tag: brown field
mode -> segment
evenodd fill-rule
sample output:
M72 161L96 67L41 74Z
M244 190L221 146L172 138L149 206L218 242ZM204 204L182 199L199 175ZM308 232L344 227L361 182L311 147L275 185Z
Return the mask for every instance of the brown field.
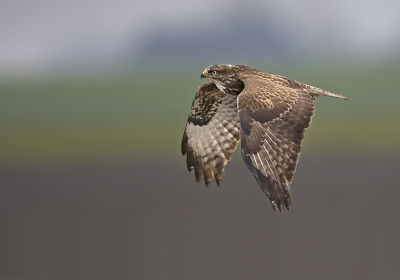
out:
M214 182L209 189L194 181L194 175L186 171L184 161L137 162L131 161L109 164L88 164L47 167L3 167L0 172L0 278L9 279L247 279L396 279L400 273L398 261L400 257L400 210L398 204L400 197L398 170L400 163L400 157L346 157L301 158L292 188L292 210L281 214L274 211L241 160L236 160L228 165L224 182L219 189Z

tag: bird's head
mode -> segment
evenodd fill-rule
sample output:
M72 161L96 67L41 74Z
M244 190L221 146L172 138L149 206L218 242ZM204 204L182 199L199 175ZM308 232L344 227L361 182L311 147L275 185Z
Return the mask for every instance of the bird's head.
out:
M201 74L201 78L207 78L212 82L222 91L233 94L238 94L242 91L244 87L244 83L239 77L239 73L243 70L244 66L236 65L225 65L219 64L217 65L212 65L206 68Z

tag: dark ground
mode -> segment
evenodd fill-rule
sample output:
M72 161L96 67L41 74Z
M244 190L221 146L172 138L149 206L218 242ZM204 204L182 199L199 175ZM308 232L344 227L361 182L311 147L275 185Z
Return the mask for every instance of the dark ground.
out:
M273 211L267 199L241 161L236 160L228 165L222 187L217 188L214 182L209 189L194 182L194 175L186 171L183 158L181 162L138 162L40 168L1 168L0 177L0 278L71 279L308 279L398 279L400 272L400 195L399 178L400 157L384 158L345 157L313 159L302 157L292 187L292 211L281 214Z

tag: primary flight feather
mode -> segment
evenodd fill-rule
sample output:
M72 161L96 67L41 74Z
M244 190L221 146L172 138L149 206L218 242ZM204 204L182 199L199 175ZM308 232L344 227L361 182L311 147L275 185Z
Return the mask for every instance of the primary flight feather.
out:
M224 167L231 158L240 140L242 157L247 167L252 173L263 191L269 199L274 209L282 212L285 207L289 210L291 201L290 199L289 186L292 181L304 137L305 129L309 127L314 113L314 96L329 96L349 100L347 97L304 84L285 77L261 71L250 67L239 65L211 65L202 72L201 77L209 79L209 82L199 87L194 98L183 137L181 148L182 154L187 156L187 166L189 171L194 171L197 183L203 178L207 187L214 177L219 186L224 173Z

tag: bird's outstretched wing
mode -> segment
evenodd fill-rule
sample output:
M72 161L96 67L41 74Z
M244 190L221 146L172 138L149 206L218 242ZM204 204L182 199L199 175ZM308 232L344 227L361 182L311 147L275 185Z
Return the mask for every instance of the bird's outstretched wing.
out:
M187 155L187 165L189 172L194 170L197 183L203 178L207 186L211 183L212 177L215 177L218 186L222 179L224 172L224 167L231 158L240 138L240 127L237 108L237 97L233 95L220 91L215 84L210 82L200 86L196 93L188 119L182 141L181 150L183 155Z
M245 87L238 99L238 108L241 127L241 150L245 164L255 177L261 188L269 198L274 209L282 212L285 206L289 210L290 202L289 185L293 178L305 131L310 125L314 110L314 105L310 95L292 80L280 76L266 77L262 74L257 75L249 75L244 78Z

